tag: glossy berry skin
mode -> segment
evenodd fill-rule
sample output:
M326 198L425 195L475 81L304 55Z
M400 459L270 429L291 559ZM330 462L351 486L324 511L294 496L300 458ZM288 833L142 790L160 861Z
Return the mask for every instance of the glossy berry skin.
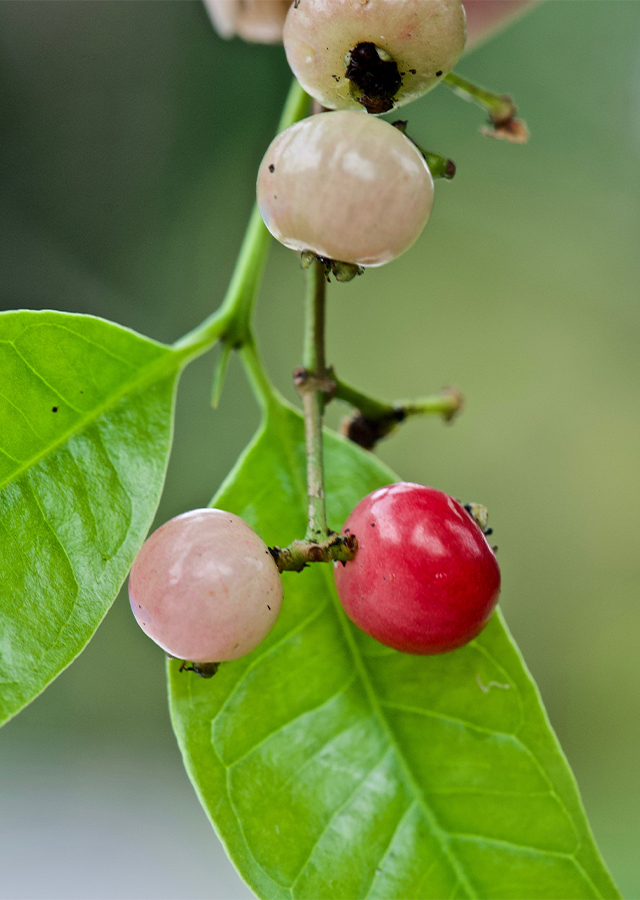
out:
M206 508L193 510L169 520L149 537L137 555L129 579L129 593L132 610L142 630L171 656L197 663L219 662L239 658L253 650L267 635L275 623L282 604L282 583L275 563L265 543L240 517L221 510Z
M500 574L496 558L481 529L457 501L440 491L419 484L399 483L374 491L358 504L345 523L344 530L356 534L359 549L354 560L333 566L338 595L347 615L358 627L383 644L403 652L422 655L444 653L462 646L478 635L489 619L499 597Z
M466 34L464 9L460 0L303 0L297 5L292 3L285 21L283 40L289 65L303 88L322 105L331 109L357 109L363 107L375 114L403 105L435 87L457 62L464 48ZM380 84L377 89L366 88L349 69L352 53L363 44L376 47L383 61L392 62L392 73L385 71L386 67L379 67ZM368 60L368 68L378 62L374 57ZM370 106L363 97L368 93L372 95ZM377 95L383 102L378 108L374 102Z
M365 266L378 266L390 261L409 248L420 234L430 215L434 193L433 180L425 160L417 149L400 131L384 121L356 112L341 111L311 116L280 133L270 145L260 166L257 183L258 206L267 228L284 245L299 252L308 250L320 257Z

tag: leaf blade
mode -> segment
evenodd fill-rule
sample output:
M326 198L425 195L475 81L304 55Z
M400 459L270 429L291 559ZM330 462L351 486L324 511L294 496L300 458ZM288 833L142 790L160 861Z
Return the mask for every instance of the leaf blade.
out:
M20 311L0 314L0 364L3 374L0 404L0 551L4 560L0 577L0 723L8 720L35 697L73 660L91 637L115 597L152 520L161 491L172 437L172 418L176 384L182 357L167 347L98 318L47 311Z
M223 665L211 684L183 677L174 663L168 667L172 717L187 769L204 806L242 876L263 897L586 897L619 896L594 844L571 774L553 735L534 686L498 615L468 647L440 657L412 657L384 648L352 626L342 614L327 566L314 566L300 575L286 573L284 613L268 640L245 660ZM215 503L244 517L268 543L283 544L304 531L304 462L302 424L295 413L282 409L275 413L218 494ZM340 523L362 495L396 478L372 457L329 433L325 442L330 521Z

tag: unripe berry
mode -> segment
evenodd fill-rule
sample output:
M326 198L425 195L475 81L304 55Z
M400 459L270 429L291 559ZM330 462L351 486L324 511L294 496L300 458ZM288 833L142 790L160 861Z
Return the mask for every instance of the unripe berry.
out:
M392 260L410 247L420 234L429 217L433 201L433 180L426 162L415 146L397 129L385 122L356 112L341 111L312 116L290 127L276 137L266 152L259 170L257 185L258 205L267 228L284 245L299 252L310 250L317 256L363 266L377 266Z
M282 583L274 561L265 543L240 517L221 510L206 508L193 510L169 520L149 537L137 555L129 580L129 593L132 610L143 631L171 656L197 663L217 662L239 658L250 652L266 637L278 617L282 600Z
M288 61L301 86L323 106L332 109L364 109L377 115L404 104L432 89L453 67L463 51L465 40L465 15L461 0L303 0L290 6L285 23L283 39Z
M352 562L334 564L334 577L339 598L347 615L358 627L383 644L403 652L417 654L438 654L458 648L477 636L487 622L498 600L500 573L494 553L477 523L457 501L440 491L419 484L399 483L374 491L357 505L347 520L343 529L357 535L358 551Z

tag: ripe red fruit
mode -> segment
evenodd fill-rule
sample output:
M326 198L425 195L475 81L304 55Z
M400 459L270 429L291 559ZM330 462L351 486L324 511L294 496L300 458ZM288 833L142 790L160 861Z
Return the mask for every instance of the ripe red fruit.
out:
M355 508L347 520L342 533L353 532L359 541L355 559L345 564L333 564L336 588L345 612L358 627L383 644L403 652L417 654L437 654L455 649L474 639L486 624L498 600L500 585L500 572L495 556L482 530L468 512L453 498L433 488L413 483L398 483L380 489L365 497Z

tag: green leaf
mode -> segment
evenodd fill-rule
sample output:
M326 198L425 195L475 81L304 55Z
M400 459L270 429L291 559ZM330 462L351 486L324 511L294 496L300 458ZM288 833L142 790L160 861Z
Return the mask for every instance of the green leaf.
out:
M185 355L98 318L52 312L21 311L0 314L0 558L0 723L6 721L39 694L83 649L113 601L152 521L161 491L172 437L172 415L176 380Z
M300 574L284 573L285 597L282 615L267 641L245 659L223 664L215 678L206 682L169 664L171 715L188 771L203 804L240 874L261 898L345 898L611 898L619 896L594 843L572 775L549 724L535 686L498 613L478 639L456 652L434 657L415 657L391 651L364 635L346 619L335 596L330 566L314 565ZM305 471L301 417L289 409L272 406L267 423L216 497L215 504L241 515L268 542L283 545L305 532ZM370 455L329 432L325 435L329 521L338 528L358 500L370 491L397 478Z

